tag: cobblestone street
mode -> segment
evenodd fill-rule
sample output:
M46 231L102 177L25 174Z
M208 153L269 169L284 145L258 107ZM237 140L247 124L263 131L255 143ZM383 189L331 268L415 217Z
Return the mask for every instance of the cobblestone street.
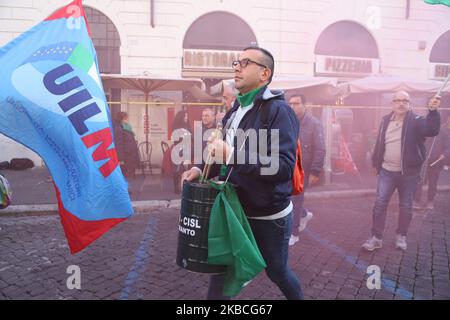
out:
M179 210L167 208L158 211L138 214L116 227L79 254L71 256L58 216L51 215L29 216L0 216L0 299L169 299L178 300L205 299L209 275L188 272L175 264L177 244ZM372 253L362 250L361 245L370 235L372 197L362 198L326 200L307 200L307 205L315 215L295 246L290 247L290 264L300 277L306 299L450 299L450 272L449 268L450 234L450 195L447 191L436 196L435 211L415 211L408 238L408 248L405 253L394 248L397 208L396 200L390 205L382 249ZM265 274L261 272L235 299L285 299L277 287L270 282ZM369 276L366 272L369 265L379 265L382 274L381 289L368 290L366 283ZM72 265L80 266L81 273L81 289L68 289L66 283L69 276L66 269Z

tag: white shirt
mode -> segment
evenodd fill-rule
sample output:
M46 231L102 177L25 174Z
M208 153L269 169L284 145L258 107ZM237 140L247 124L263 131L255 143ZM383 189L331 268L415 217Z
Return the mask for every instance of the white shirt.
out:
M386 170L394 172L401 172L401 139L402 135L403 121L399 121L391 120L388 125L385 136L385 149L382 167Z
M247 112L253 108L253 102L252 104L248 106L243 108L239 107L235 113L234 117L229 128L226 131L226 141L228 145L232 147L233 145L233 141L237 130L241 121Z

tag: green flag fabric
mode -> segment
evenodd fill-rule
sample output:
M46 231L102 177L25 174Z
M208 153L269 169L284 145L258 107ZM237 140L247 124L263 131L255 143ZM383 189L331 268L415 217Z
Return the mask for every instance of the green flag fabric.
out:
M423 1L429 4L435 5L436 4L440 4L445 5L450 7L450 0L425 0Z
M236 192L233 186L229 183L219 184L210 181L211 185L220 191L216 198L211 211L209 226L208 241L208 263L227 266L223 291L224 296L234 296L238 294L244 286L265 268L266 264L258 248L249 224L239 200Z

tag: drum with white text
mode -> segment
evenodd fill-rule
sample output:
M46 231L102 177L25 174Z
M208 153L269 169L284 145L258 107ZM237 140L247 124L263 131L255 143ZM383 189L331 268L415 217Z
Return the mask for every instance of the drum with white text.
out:
M225 273L225 266L208 264L208 235L210 214L212 206L219 191L215 189L206 183L188 182L185 181L183 185L180 214L177 256L176 262L179 266L190 271L202 273Z

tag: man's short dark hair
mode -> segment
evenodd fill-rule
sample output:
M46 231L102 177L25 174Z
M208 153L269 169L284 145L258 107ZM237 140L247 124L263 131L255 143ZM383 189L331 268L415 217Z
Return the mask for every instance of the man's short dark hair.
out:
M302 104L305 104L306 102L306 98L303 94L299 94L295 93L295 94L290 95L288 101L293 98L300 98L302 102Z
M274 59L272 54L267 50L263 48L256 46L251 46L244 48L243 51L251 50L255 50L260 51L263 55L263 61L260 62L265 65L267 68L271 70L271 75L269 79L269 83L271 82L274 74Z
M120 111L115 114L115 119L120 122L121 122L128 117L128 113Z

